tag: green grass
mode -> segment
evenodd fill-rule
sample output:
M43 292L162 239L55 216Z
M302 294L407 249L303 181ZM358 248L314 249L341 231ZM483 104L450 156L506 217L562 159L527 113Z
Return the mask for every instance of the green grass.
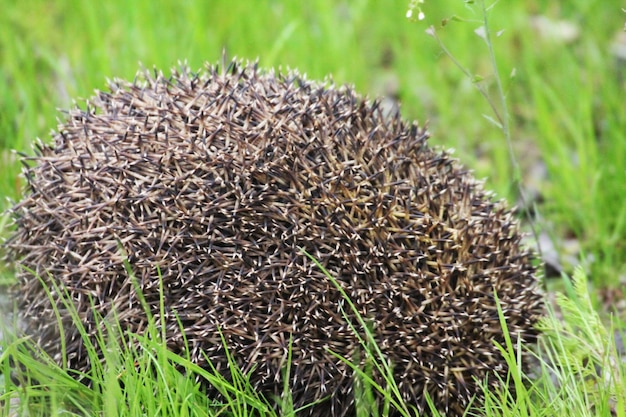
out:
M288 389L284 391L278 412L272 409L268 400L256 393L231 356L228 378L213 370L200 368L187 358L170 352L157 321L148 312L149 324L142 334L125 333L112 322L100 321L102 330L95 344L91 342L81 324L76 321L94 365L89 373L79 375L88 385L78 382L65 370L25 340L10 337L3 342L4 351L0 355L0 370L7 376L16 365L25 371L18 373L17 384L5 377L0 384L0 416L21 415L49 416L74 415L127 416L150 415L175 416L297 416L291 404ZM587 278L581 268L573 274L572 297L558 295L556 307L549 307L547 316L540 324L543 333L537 345L528 353L534 357L530 374L524 373L520 367L522 351L528 347L511 344L503 312L498 310L506 341L505 346L498 346L510 370L509 374L496 391L486 380L483 386L486 398L485 403L469 410L467 415L528 417L561 415L576 416L626 416L626 362L616 349L614 328L604 324L592 304ZM363 352L370 365L364 369L353 366L357 380L355 387L358 416L385 416L385 410L399 410L402 416L415 416L414 407L401 401L390 365L374 343L374 336L334 278L324 271L346 299L348 308L357 314L359 325L365 332L359 333ZM197 381L198 376L217 388L222 395L221 400L207 399ZM382 385L374 381L370 374L375 367L385 379ZM383 412L375 405L373 391L383 397ZM432 404L431 413L440 416ZM103 360L98 359L99 352L104 352Z
M577 269L573 276L574 293L571 298L561 295L557 296L558 317L553 307L549 308L548 315L540 324L543 334L535 350L537 362L532 377L523 374L516 365L516 357L521 348L508 344L502 347L502 351L512 369L511 374L516 390L515 397L505 388L497 392L487 391L484 416L554 416L558 415L579 416L626 416L626 365L623 354L617 351L614 338L617 334L613 325L623 328L624 322L606 326L593 307L587 279L581 269Z
M456 149L456 156L492 189L511 202L518 202L517 178L502 131L483 116L495 117L489 103L476 90L476 79L501 112L489 49L473 31L483 23L479 7L456 0L427 1L422 7L427 19L414 23L405 18L408 1L395 2L314 0L305 3L272 1L121 1L94 2L85 0L0 0L0 196L16 200L25 185L15 151L29 153L37 136L48 142L62 110L106 87L106 78L132 78L140 66L168 70L182 60L194 68L226 58L258 59L262 67L297 68L311 79L331 76L337 84L353 83L360 92L372 96L387 94L399 97L404 117L428 123L434 145ZM551 237L570 274L574 265L566 263L566 246L573 241L581 248L573 253L587 272L577 271L569 298L558 297L563 317L550 316L544 324L547 333L539 345L540 375L523 376L514 363L521 346L503 346L511 362L517 397L509 391L489 392L486 416L612 415L626 415L624 369L613 344L614 328L623 328L623 322L599 319L596 293L586 293L586 274L591 288L618 287L626 278L626 159L625 64L611 54L611 43L626 19L618 4L601 0L499 2L489 13L493 39L498 68L508 104L511 143L521 170L521 185L532 194L535 189L542 197L531 202L538 215L535 226ZM133 334L136 348L108 357L92 389L80 384L50 363L43 367L26 350L27 340L12 341L0 354L0 365L7 376L11 354L41 383L17 387L4 377L2 400L17 395L34 416L50 408L50 415L197 415L198 410L221 410L200 394L198 387L178 371L207 372L166 351L156 332L153 338ZM239 384L224 407L237 416L272 414L246 383L244 375L238 375ZM540 32L531 17L544 16L554 22L565 20L580 31L571 42ZM474 77L465 76L425 31L431 24L448 50ZM10 280L13 272L5 265L0 265L0 281ZM0 402L0 416L9 415L7 404ZM461 18L441 27L441 21L455 15ZM6 236L7 215L0 218L1 229ZM0 210L11 205L2 197ZM215 380L227 389L230 382ZM547 175L533 174L544 167ZM119 374L122 367L133 372Z
M107 323L103 326L106 330L94 345L85 337L86 345L94 364L89 374L80 375L89 386L77 381L41 352L36 360L31 344L24 340L17 340L7 346L0 360L3 372L8 375L11 368L9 356L26 371L20 374L18 386L5 377L0 396L0 416L10 415L9 398L19 398L19 403L13 409L20 415L44 415L161 416L174 416L227 415L235 417L242 416L275 416L274 412L265 400L252 390L245 377L233 363L229 380L218 373L199 368L186 358L175 355L170 352L156 324L152 321L143 334L123 334ZM201 386L196 382L195 377L201 377L218 387L224 398L220 401L208 399ZM102 364L98 359L98 351L105 352Z

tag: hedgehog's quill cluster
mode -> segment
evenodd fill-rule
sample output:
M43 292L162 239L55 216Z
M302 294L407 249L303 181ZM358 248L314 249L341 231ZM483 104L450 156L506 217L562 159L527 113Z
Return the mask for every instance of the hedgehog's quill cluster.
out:
M64 326L69 366L83 371L91 366L80 337L59 297L66 290L88 332L95 338L98 331L93 311L104 318L116 315L125 331L141 332L148 322L124 263L126 258L159 325L165 326L169 347L206 367L207 357L219 371L229 374L221 333L230 352L246 373L253 368L251 383L269 399L281 394L288 351L293 350L289 385L296 408L328 396L299 415L338 417L354 413L353 370L332 353L363 363L363 349L343 315L358 324L351 310L329 279L302 253L302 248L317 258L340 283L373 330L379 348L391 363L402 395L407 402L425 411L425 389L446 416L460 415L472 397L482 398L476 382L495 372L504 377L507 368L493 341L505 344L494 297L497 292L512 340L534 341L541 303L530 252L521 248L518 226L503 203L494 201L469 174L447 155L426 146L427 133L416 125L403 122L398 115L386 116L376 102L367 102L349 89L307 81L293 72L285 76L234 63L223 73L212 67L197 74L184 68L170 76L142 74L135 82L113 81L110 92L99 92L83 110L74 109L55 135L53 146L39 145L25 172L29 184L24 199L15 206L16 231L6 244L10 253L22 266L16 295L26 332L60 362L59 330L53 309L58 308ZM166 308L164 316L158 315L161 284ZM53 305L36 275L50 287Z

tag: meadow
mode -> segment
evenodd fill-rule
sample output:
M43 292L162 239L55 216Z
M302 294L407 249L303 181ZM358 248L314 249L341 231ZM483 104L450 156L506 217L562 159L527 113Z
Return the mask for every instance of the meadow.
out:
M450 0L427 1L420 5L425 19L407 18L409 0L378 2L369 0L296 2L263 0L164 1L0 0L0 196L0 210L7 210L24 190L19 154L30 154L37 138L48 142L64 109L82 105L97 90L107 89L107 79L133 79L139 68L157 68L166 73L183 63L194 69L232 59L257 60L261 68L295 68L310 79L331 78L337 85L350 84L361 94L400 106L403 117L429 127L431 145L448 149L498 196L516 205L528 237L526 242L540 253L550 314L542 324L545 334L535 351L539 363L531 376L523 374L516 361L520 346L502 346L516 391L488 392L485 408L474 413L490 416L626 416L626 389L623 334L626 305L626 14L619 2L598 0L493 2ZM138 341L147 349L109 358L113 362L158 364L162 372L156 377L140 373L126 376L126 386L136 385L138 392L122 392L111 369L100 369L100 384L88 389L50 364L42 368L23 348L23 341L1 342L0 369L8 375L10 355L21 360L40 384L16 386L6 377L0 379L0 416L28 415L201 415L211 408L195 383L182 377L172 363L200 373L205 372L167 353L156 336ZM236 416L269 415L273 413L240 376L227 405L213 412ZM0 279L5 286L15 278L12 266L0 264ZM0 217L0 234L10 234L10 215Z

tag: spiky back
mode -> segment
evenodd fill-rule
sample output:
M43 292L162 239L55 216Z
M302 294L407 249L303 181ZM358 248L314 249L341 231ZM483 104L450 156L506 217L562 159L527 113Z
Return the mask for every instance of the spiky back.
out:
M116 313L124 329L137 332L146 327L146 317L124 264L126 258L158 323L166 327L169 347L181 353L185 346L178 323L182 323L191 358L205 367L204 353L220 371L229 372L220 332L243 370L253 367L252 384L265 394L281 394L283 385L280 379L291 343L292 357L290 384L296 408L328 395L329 399L303 412L313 416L342 416L353 411L353 371L329 351L363 362L362 348L343 315L359 328L352 312L331 282L300 250L313 254L340 283L372 328L379 346L391 363L403 397L423 411L425 388L446 415L459 415L477 390L475 381L495 371L504 376L507 367L492 343L504 341L493 296L498 295L512 338L531 341L537 336L532 327L542 310L530 253L522 248L517 224L503 203L493 201L477 182L447 154L427 147L425 130L382 111L347 88L309 82L295 73L281 75L235 64L225 74L214 68L195 74L184 68L168 78L143 74L134 82L115 81L110 92L99 92L84 110L74 108L49 147L41 145L26 172L29 190L14 210L18 230L7 244L13 256L47 283L64 321L70 366L84 371L89 365L82 343L54 287L67 291L90 334L97 334L91 303L101 317ZM37 337L40 345L60 360L59 333L50 302L40 281L26 268L19 273L19 301L27 332ZM166 312L159 318L159 286L163 287Z

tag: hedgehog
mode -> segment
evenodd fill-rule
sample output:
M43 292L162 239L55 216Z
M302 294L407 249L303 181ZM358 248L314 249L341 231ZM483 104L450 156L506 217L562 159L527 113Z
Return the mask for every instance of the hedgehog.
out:
M70 369L87 372L91 365L76 325L62 299L65 293L89 337L95 339L102 325L95 318L117 317L124 332L142 332L151 313L165 333L169 350L186 355L198 365L228 375L228 354L249 377L251 386L268 399L280 398L286 382L295 408L307 406L298 415L342 417L355 414L355 372L341 357L365 365L358 316L371 327L372 338L391 367L401 398L417 412L428 412L426 392L438 410L449 416L461 416L470 403L481 404L481 382L495 388L509 370L494 342L506 344L497 306L501 307L513 343L533 343L539 335L535 325L543 311L535 253L522 245L523 234L513 212L446 151L429 146L427 129L382 109L379 101L360 97L353 87L309 80L295 71L263 70L257 64L234 61L229 66L207 65L194 72L183 64L166 74L141 69L133 82L116 79L82 106L69 111L48 145L38 142L33 156L26 157L24 174L28 182L23 197L11 210L15 230L4 246L17 268L18 281L13 290L24 332L60 364L64 359ZM214 388L207 386L207 396L219 396ZM375 368L372 379L382 381Z

